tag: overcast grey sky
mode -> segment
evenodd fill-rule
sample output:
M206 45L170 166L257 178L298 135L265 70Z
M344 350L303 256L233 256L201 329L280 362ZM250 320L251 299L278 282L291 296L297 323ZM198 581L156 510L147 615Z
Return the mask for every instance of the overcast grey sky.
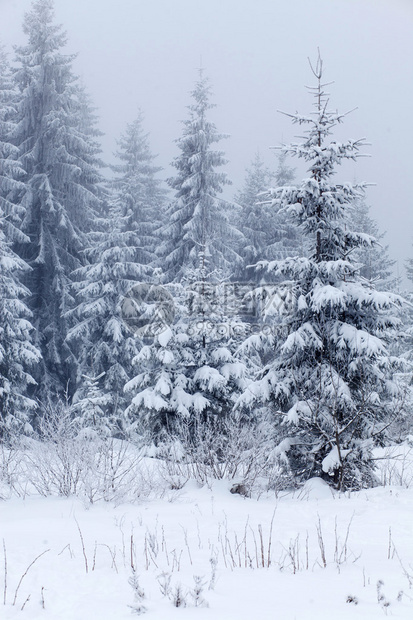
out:
M276 110L308 112L312 102L304 86L312 84L307 57L315 58L319 46L324 60L326 81L335 81L329 89L331 106L343 112L358 107L346 120L337 138L365 138L373 144L365 151L372 155L343 171L349 180L357 179L377 183L367 191L372 215L387 234L390 251L402 271L405 258L413 255L413 200L411 186L413 171L413 0L55 0L57 22L62 22L69 35L68 52L79 52L74 69L81 76L99 110L105 159L109 160L125 124L133 120L139 106L144 112L146 129L150 132L152 151L159 153L158 162L170 173L169 163L177 153L174 141L181 133L180 120L186 118L186 107L201 62L210 78L217 107L212 114L219 130L232 136L220 144L229 161L227 171L236 189L242 184L245 170L258 150L269 165L274 164L274 154L269 147L294 138L296 128ZM24 12L30 8L31 0L0 0L0 39L10 51L12 44L23 42L21 23Z

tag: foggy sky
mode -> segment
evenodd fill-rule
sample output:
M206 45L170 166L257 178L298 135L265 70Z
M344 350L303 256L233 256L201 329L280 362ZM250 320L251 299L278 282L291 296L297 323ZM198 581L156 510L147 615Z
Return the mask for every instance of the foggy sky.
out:
M168 165L178 153L173 141L182 134L180 121L188 117L186 108L201 63L210 79L217 107L210 113L219 131L231 136L220 143L229 161L226 170L233 182L232 193L242 185L246 169L258 150L267 164L276 167L275 154L268 148L293 139L298 129L276 110L308 113L313 102L304 85L314 85L306 57L316 59L318 46L324 61L326 81L335 81L329 88L331 108L344 112L357 107L346 119L336 136L341 139L366 137L371 144L365 151L372 155L348 166L341 174L346 181L361 180L377 184L368 190L367 200L381 229L389 231L385 238L402 274L404 260L413 254L413 200L411 186L413 171L413 0L55 0L57 22L62 22L69 35L67 51L79 53L73 68L82 78L99 112L101 129L106 133L102 141L105 161L112 161L116 143L126 124L134 120L138 107L142 109L153 152L158 153L157 163L165 168L167 177L174 173ZM23 14L31 7L31 0L0 0L0 39L10 51L12 44L25 42L21 26Z

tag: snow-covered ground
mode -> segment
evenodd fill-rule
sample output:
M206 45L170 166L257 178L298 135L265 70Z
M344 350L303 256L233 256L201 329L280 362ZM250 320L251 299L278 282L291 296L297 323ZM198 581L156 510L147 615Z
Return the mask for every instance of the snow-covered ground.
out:
M33 495L22 498L12 497L0 503L0 616L6 620L13 618L75 620L122 620L141 610L148 619L167 620L174 618L208 618L215 620L305 620L376 619L386 615L410 620L413 616L413 485L388 485L352 494L334 494L322 480L314 479L296 494L248 499L229 493L229 483L222 481L200 488L191 480L180 490L165 490L155 498L119 505L102 501L89 505L76 498L41 497ZM386 460L382 467L390 481L399 479Z

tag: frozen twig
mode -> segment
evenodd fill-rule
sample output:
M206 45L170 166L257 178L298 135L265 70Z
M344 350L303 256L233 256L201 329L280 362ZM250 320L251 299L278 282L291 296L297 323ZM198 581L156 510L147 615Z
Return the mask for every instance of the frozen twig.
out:
M83 536L78 522L76 518L75 517L75 521L78 529L81 542L82 546L82 550L84 558L85 566L86 573L88 573L88 562L85 547Z
M25 576L26 576L30 569L40 558L41 557L45 554L51 550L47 549L37 556L29 565L26 570L22 575L15 591L15 593L13 603L13 607L16 603L18 592Z
M327 564L326 560L325 549L324 541L322 533L320 517L318 515L318 521L316 527L320 552L322 563L324 568L326 568Z

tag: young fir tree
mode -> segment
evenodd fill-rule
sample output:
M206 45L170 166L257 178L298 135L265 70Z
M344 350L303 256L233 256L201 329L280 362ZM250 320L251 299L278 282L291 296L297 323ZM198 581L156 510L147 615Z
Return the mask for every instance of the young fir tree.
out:
M24 20L23 29L28 38L28 45L16 49L17 63L14 78L20 92L17 127L14 140L26 173L25 178L29 191L22 229L31 242L18 246L18 253L32 268L25 281L31 293L30 304L37 335L36 341L43 355L42 369L37 376L40 400L65 390L69 382L69 392L74 388L74 359L65 342L67 327L65 313L73 304L70 273L80 265L80 254L85 242L85 234L90 227L95 210L99 207L97 184L101 179L98 169L97 146L91 130L84 131L85 107L84 95L71 70L73 56L64 55L61 50L67 40L60 26L53 24L53 0L36 0Z
M74 428L78 430L80 437L92 438L97 436L102 437L107 437L112 435L114 431L114 424L117 421L107 415L110 402L110 395L104 393L100 385L100 381L106 373L102 373L98 376L92 376L82 375L82 397L75 399L69 410L73 423Z
M40 361L40 352L32 345L32 336L33 328L30 322L31 313L24 302L30 292L20 283L19 276L31 268L12 251L12 244L18 242L23 243L29 240L19 229L20 219L24 208L21 201L25 194L25 187L21 180L25 175L18 158L18 150L10 141L13 134L17 99L10 76L5 56L0 49L0 437L29 430L32 416L36 408L36 403L28 394L29 388L36 383L31 374L35 365Z
M268 190L272 183L275 177L275 173L270 170L264 163L258 152L257 152L249 167L246 171L246 176L243 189L235 194L235 202L244 209L249 208L256 204L259 199L259 195ZM259 225L258 219L254 224Z
M279 187L290 186L293 184L295 177L295 169L287 165L287 154L281 151L277 154L278 160L278 166L275 173L275 187Z
M237 231L229 222L230 205L219 197L228 181L226 174L215 170L226 163L222 152L214 150L210 147L225 137L217 132L215 125L207 117L208 111L214 107L209 101L210 93L208 82L201 69L199 78L192 93L193 103L189 106L190 118L184 122L183 136L176 141L181 152L172 164L177 170L177 176L167 181L175 192L175 197L166 213L168 224L161 229L163 240L160 248L161 264L164 271L166 282L179 282L186 274L186 269L198 269L199 253L204 252L209 261L212 269L218 269L226 274L232 274L235 265L239 262L240 258L234 248Z
M130 124L120 141L117 155L122 163L112 167L118 177L110 184L110 200L108 219L100 218L103 230L89 233L89 249L85 252L89 263L74 272L76 293L78 304L68 315L74 323L68 334L68 339L78 359L78 387L74 398L79 420L86 426L92 423L96 429L104 424L106 429L120 430L124 411L130 400L124 391L124 385L133 377L132 360L137 355L139 341L129 329L124 320L124 298L136 283L149 280L155 258L156 240L155 232L163 206L164 193L155 175L160 169L153 166L148 140L142 129L142 120L140 116L134 123ZM85 377L95 377L99 375L101 380L93 384L95 400L100 404L93 416L87 410L92 397L89 393L91 384Z
M413 281L413 260L412 258L408 258L405 264L407 277L412 283Z
M182 154L173 162L179 173L169 184L176 190L176 197L169 210L170 224L163 229L164 242L161 250L166 282L171 282L176 309L174 323L154 335L153 342L144 347L135 359L138 373L126 386L126 390L133 395L132 403L126 412L126 422L130 429L142 433L145 428L157 439L164 428L174 431L182 421L193 427L197 420L202 424L213 424L228 415L245 380L245 367L235 356L238 332L241 327L234 313L227 317L226 281L239 257L229 244L236 234L228 220L228 205L217 197L227 180L225 174L216 172L215 168L225 163L222 153L211 150L211 145L221 138L214 125L205 118L210 107L208 82L201 74L192 95L195 102L190 106L190 120L184 122L184 135L178 142Z
M90 416L85 409L80 408L85 415L83 421L85 428L93 419L95 429L102 427L115 431L120 430L120 421L127 403L123 390L125 383L131 378L132 360L137 354L137 342L125 323L122 314L122 301L133 285L145 277L146 271L137 259L139 248L136 244L136 233L122 230L123 219L120 210L114 207L109 213L109 217L104 224L104 230L89 234L89 247L86 252L88 264L75 270L73 274L77 305L65 314L71 326L68 331L67 340L76 355L78 372L76 379L77 388L73 398L74 405L79 409L78 402L88 402L90 383L84 378L101 376L100 381L94 384L95 392L100 389L99 398L100 416Z
M250 386L243 403L250 408L255 400L268 404L279 423L280 442L277 448L299 481L315 476L322 476L339 488L359 488L371 484L374 479L374 465L371 452L374 445L383 438L396 405L397 386L392 374L392 361L386 350L386 332L393 324L391 310L401 301L396 295L376 291L374 287L361 278L352 257L352 250L373 243L370 236L354 232L349 226L348 208L360 199L361 186L333 182L336 166L347 159L357 159L362 141L335 142L329 138L332 128L343 120L343 115L329 111L322 81L322 62L319 57L314 73L318 83L314 89L315 111L307 116L291 115L293 122L307 127L305 141L285 147L284 151L302 158L308 163L310 176L294 188L274 190L271 198L275 209L296 222L309 242L309 257L294 257L262 264L272 275L288 277L283 289L290 291L290 305L282 319L273 359L267 366L255 386Z
M397 290L398 284L398 279L395 275L393 269L395 261L390 259L388 253L388 246L382 246L381 241L386 233L380 233L377 223L370 215L370 208L365 199L363 197L354 203L353 209L350 216L350 225L354 231L365 233L373 237L377 241L371 246L354 249L353 260L361 264L359 274L375 286L379 290Z
M237 398L245 388L248 377L248 363L237 355L238 347L245 333L245 326L236 314L236 300L227 283L214 280L207 272L206 262L200 252L200 267L192 270L188 269L184 292L175 296L175 321L169 326L165 326L155 335L152 343L144 346L135 359L138 373L124 388L133 396L132 403L126 411L126 424L129 429L142 434L149 430L149 436L157 441L164 430L180 435L182 428L186 428L190 436L199 438L209 429L224 429L226 421L232 412Z
M268 204L264 198L269 186L278 187L291 185L295 171L286 164L286 156L281 153L278 157L278 167L276 172L272 173L263 163L258 154L248 170L243 190L236 195L236 201L240 207L237 219L237 226L243 236L242 243L239 250L243 260L242 265L237 275L240 280L253 283L267 279L262 273L258 273L254 266L258 260L273 260L302 253L302 240L298 230L280 214L275 212Z
M239 206L237 217L237 228L241 231L245 241L240 248L240 253L242 257L242 264L237 275L241 281L256 281L256 270L251 266L263 257L268 240L268 220L264 217L263 206L260 201L260 196L271 184L274 175L264 163L258 153L247 170L244 186L235 196L235 201Z
M121 163L112 166L115 177L111 184L115 201L121 205L124 219L124 229L136 232L138 251L138 263L145 265L153 263L156 258L156 250L159 243L158 231L162 221L166 197L166 192L163 188L161 182L156 176L162 169L152 164L155 158L150 149L148 136L143 129L143 117L141 112L134 121L128 125L118 144L118 150L116 154Z

